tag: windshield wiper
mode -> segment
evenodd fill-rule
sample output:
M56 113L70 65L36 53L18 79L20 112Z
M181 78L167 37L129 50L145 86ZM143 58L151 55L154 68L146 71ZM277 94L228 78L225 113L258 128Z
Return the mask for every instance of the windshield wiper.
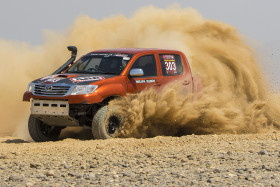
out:
M110 72L94 71L96 72L90 71L69 71L65 73L71 73L86 74L113 74L118 75L118 73Z
M64 73L78 73L83 74L87 72L77 71L68 71Z
M113 74L118 75L118 73L110 72L102 72L102 74Z
M89 71L85 73L99 74L117 74L119 73L109 72L104 72L100 71L90 72Z

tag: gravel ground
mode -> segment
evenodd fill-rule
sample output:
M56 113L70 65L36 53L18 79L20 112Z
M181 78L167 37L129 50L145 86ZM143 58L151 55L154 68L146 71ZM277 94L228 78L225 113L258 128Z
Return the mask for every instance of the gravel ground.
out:
M88 140L66 139L56 142L49 142L41 143L27 142L11 137L0 137L0 186L118 186L185 186L189 185L200 186L280 186L280 133L275 132L270 134L222 135L194 135L179 137L157 137L149 139L121 139L99 140Z

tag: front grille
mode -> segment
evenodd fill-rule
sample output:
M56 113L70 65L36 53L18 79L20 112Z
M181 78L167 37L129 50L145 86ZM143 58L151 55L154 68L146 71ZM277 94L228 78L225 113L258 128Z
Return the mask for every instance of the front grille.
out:
M69 89L70 91L71 86L65 85L46 85L36 84L34 87L33 95L46 96L63 96L68 95Z

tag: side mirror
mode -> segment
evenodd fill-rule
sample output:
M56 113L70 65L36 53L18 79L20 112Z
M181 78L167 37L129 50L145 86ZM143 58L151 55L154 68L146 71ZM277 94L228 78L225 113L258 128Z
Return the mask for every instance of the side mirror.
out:
M133 68L135 69L131 69L130 72L130 76L134 77L143 76L144 76L144 72L143 69L139 68Z

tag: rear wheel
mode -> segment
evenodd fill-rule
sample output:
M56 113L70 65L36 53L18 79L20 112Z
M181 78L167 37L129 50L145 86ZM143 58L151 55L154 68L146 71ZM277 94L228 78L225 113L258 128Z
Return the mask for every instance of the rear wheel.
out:
M57 141L61 131L63 127L51 126L48 125L44 123L38 119L31 115L30 115L28 123L28 128L31 138L36 142L56 141Z
M116 132L121 125L123 121L123 117L118 114L112 109L108 115L108 107L107 105L100 108L95 115L93 119L92 126L92 133L95 139L107 139L116 137Z

